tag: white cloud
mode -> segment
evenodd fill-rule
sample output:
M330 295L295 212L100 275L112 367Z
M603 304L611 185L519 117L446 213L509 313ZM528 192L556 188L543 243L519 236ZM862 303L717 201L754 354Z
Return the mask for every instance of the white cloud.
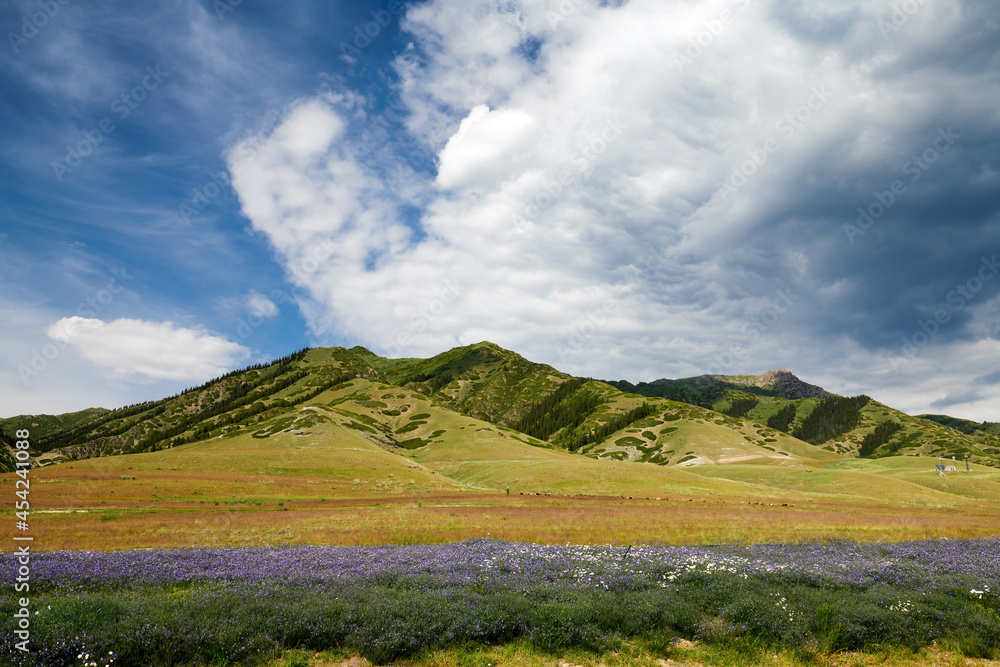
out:
M251 290L246 298L247 305L252 315L263 318L272 318L278 315L279 309L275 303L267 297L255 290Z
M529 114L520 109L505 109L490 111L486 105L479 105L473 109L461 123L458 130L449 140L440 154L437 182L441 187L451 189L482 179L487 175L493 175L488 181L506 177L512 173L517 162L525 157L532 130L538 126Z
M117 378L139 382L163 380L203 381L222 374L250 355L245 347L199 329L189 329L175 326L172 322L152 322L125 318L107 322L97 319L74 316L61 319L49 326L45 332L52 340L67 343L81 356Z
M844 288L861 279L849 274L831 287L817 268L867 264L843 237L838 205L874 168L890 173L935 135L924 136L942 114L986 114L981 73L901 66L953 37L955 13L930 7L909 18L905 32L888 39L877 30L885 2L856 2L848 12L838 3L809 2L797 13L778 3L714 0L696 3L637 0L623 4L434 0L412 8L402 24L416 43L396 60L406 137L437 156L437 173L403 197L381 175L366 126L354 127L354 113L321 96L303 100L232 180L247 218L271 240L291 279L309 295L302 309L318 338L348 337L388 354L422 354L487 339L578 374L645 379L706 373L734 348L744 361L732 371L787 367L805 375L841 364L845 353L870 383L892 384L872 369L884 356L846 335L814 333L826 303L851 298ZM753 325L787 283L798 294L796 303L762 328ZM403 201L421 201L419 220L404 222ZM835 14L836 25L827 29L819 17ZM827 202L828 210L813 213L814 202ZM788 242L795 233L810 242Z

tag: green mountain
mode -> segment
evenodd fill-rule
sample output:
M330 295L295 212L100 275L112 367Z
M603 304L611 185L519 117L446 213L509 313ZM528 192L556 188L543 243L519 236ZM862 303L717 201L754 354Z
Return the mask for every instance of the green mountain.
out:
M64 431L93 420L109 411L102 408L89 408L77 412L55 415L22 415L10 418L0 418L0 433L6 433L12 435L19 429L29 429L33 437L41 437L51 434Z
M985 433L1000 436L1000 423L984 421L980 423L968 420L952 417L946 415L924 414L919 416L920 418L932 421L947 426L949 426L966 434L973 435L977 433Z
M761 375L707 375L673 380L665 379L634 385L625 380L607 382L623 391L648 396L659 396L711 408L721 405L726 399L745 398L747 394L794 400L808 398L825 399L830 395L822 388L804 382L787 370L774 370Z
M34 461L39 465L99 457L168 450L194 443L218 443L232 438L260 444L321 430L324 438L347 443L362 440L379 451L436 461L439 468L450 455L463 462L450 478L465 483L495 474L474 461L490 458L476 453L477 447L518 453L513 460L537 459L543 450L606 460L676 466L734 463L823 466L860 454L874 457L905 454L958 455L969 453L973 462L1000 466L1000 438L984 431L973 436L946 425L908 416L864 397L840 397L803 382L787 371L773 371L761 376L708 376L635 385L574 377L487 342L453 349L428 359L385 359L361 347L305 349L272 362L239 370L171 397L109 411L97 409L53 417L37 416L14 417L0 423L8 435L16 428L31 427Z
M971 460L994 466L1000 459L1000 425L987 422L979 424L945 416L925 415L913 417L864 396L843 397L802 381L787 370L778 370L759 375L709 375L675 380L665 379L634 385L625 381L609 382L615 388L649 397L664 397L708 408L735 418L748 419L843 456L883 457L896 455L953 456L969 454Z

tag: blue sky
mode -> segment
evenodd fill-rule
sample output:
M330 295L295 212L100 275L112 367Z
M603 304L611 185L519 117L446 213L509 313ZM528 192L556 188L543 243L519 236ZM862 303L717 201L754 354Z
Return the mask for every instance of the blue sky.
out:
M864 393L905 410L1000 421L1000 166L1000 7L975 1L776 0L297 2L179 0L147 4L46 0L3 4L0 58L0 416L111 407L159 397L231 370L306 346L360 344L389 356L422 356L487 339L570 373L630 381L784 368L840 394Z

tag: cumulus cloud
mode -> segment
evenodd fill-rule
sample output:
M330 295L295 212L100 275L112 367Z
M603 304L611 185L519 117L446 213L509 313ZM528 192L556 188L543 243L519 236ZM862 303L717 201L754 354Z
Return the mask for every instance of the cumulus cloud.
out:
M279 309L277 305L269 298L255 290L251 290L246 298L247 307L252 315L262 318L272 318L278 315Z
M405 113L395 142L415 145L433 156L436 168L403 197L373 156L371 120L325 95L299 101L233 180L245 216L271 241L291 280L305 291L304 313L317 338L350 337L385 353L424 354L486 338L577 374L637 379L787 367L806 375L850 362L834 392L856 381L891 391L887 359L980 260L981 249L1000 224L1000 196L994 178L998 141L996 43L987 38L997 11L975 3L926 3L900 18L885 1L787 2L633 0L628 3L434 0L411 8L402 24L414 43L396 59L396 97ZM956 312L934 346L974 342L966 312ZM912 404L942 399L929 386ZM954 378L972 370L960 361L948 371ZM942 358L927 347L916 355L925 362ZM918 372L915 361L894 376Z
M484 180L488 185L492 185L496 178L504 178L515 172L514 165L529 152L528 142L533 129L538 126L529 114L519 109L503 109L491 111L486 105L480 105L472 109L440 153L437 182L443 188L450 189L469 184L478 179Z
M67 344L77 351L79 355L117 378L139 382L158 380L176 380L201 381L220 375L250 355L245 347L203 330L179 327L171 322L154 322L124 318L106 322L98 319L73 316L59 320L48 327L45 332L52 340Z

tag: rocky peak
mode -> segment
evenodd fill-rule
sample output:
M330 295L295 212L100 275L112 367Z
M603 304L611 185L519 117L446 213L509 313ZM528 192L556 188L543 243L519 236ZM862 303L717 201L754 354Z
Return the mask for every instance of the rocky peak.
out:
M792 400L806 398L826 398L830 395L822 388L803 381L788 370L782 369L768 371L760 376L756 386L773 389L780 397Z

